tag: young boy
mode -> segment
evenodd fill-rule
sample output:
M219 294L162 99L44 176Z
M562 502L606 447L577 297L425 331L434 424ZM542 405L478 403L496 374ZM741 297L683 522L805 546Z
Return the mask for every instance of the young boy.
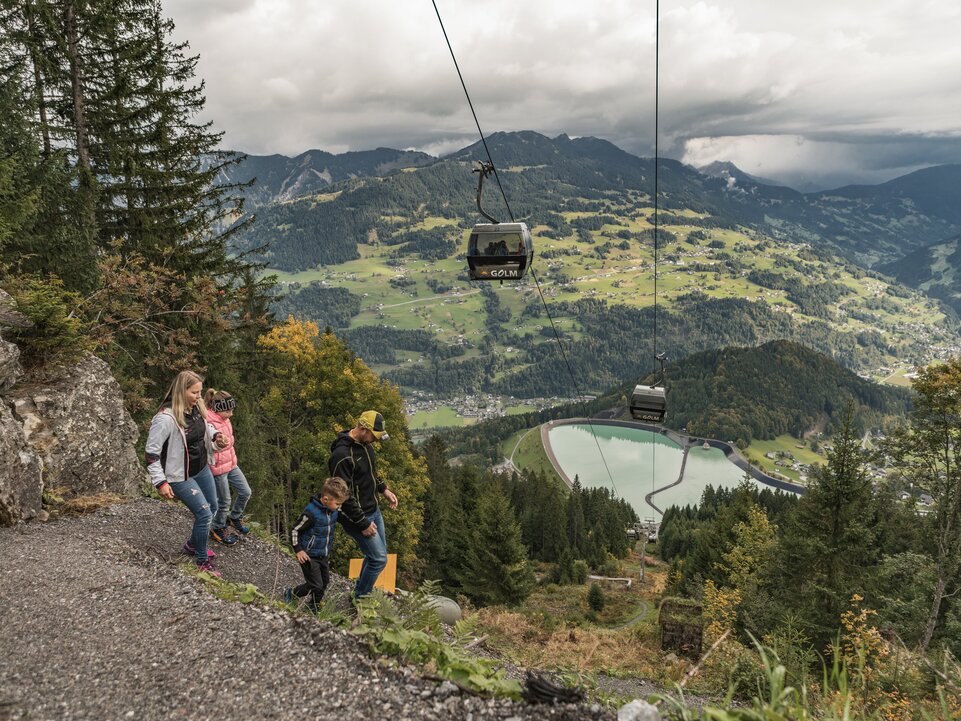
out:
M305 583L293 588L287 588L284 594L285 601L292 602L294 597L301 598L311 594L308 608L312 613L317 611L329 581L329 557L333 544L334 528L340 507L350 496L347 484L340 477L330 477L325 482L320 493L311 499L290 532L290 540L305 578Z

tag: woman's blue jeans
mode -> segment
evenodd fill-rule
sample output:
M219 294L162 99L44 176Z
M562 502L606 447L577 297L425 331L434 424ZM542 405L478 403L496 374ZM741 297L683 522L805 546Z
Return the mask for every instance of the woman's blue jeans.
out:
M246 478L239 467L235 467L227 473L215 476L218 505L218 509L213 521L213 528L220 529L225 527L229 508L230 519L240 520L251 496L251 490ZM236 494L231 508L231 488Z
M184 481L170 484L174 493L188 508L195 517L190 540L195 550L195 557L198 563L207 561L208 538L212 519L218 510L217 495L213 476L208 466L195 475Z
M343 524L344 530L354 539L364 556L364 560L359 577L354 587L354 597L359 598L370 593L378 577L387 564L386 534L382 515L379 509L366 514L369 520L375 523L377 527L377 533L369 537L362 536L361 530L352 525Z

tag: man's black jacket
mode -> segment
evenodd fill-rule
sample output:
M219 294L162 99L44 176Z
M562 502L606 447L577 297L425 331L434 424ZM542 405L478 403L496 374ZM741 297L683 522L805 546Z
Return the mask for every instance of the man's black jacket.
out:
M347 484L352 496L342 505L338 521L346 525L351 524L360 529L367 528L372 521L366 516L379 508L377 493L383 493L387 488L387 484L378 480L376 473L376 454L371 446L354 441L347 431L340 432L331 446L331 454L328 462L330 475L342 478Z

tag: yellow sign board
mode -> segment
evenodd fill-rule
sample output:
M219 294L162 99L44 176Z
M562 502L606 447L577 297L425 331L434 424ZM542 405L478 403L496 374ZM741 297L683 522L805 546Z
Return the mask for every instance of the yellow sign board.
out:
M387 554L387 564L380 574L375 582L375 587L389 593L394 593L396 590L396 576L397 554ZM359 578L364 558L352 558L349 562L349 579L355 579Z

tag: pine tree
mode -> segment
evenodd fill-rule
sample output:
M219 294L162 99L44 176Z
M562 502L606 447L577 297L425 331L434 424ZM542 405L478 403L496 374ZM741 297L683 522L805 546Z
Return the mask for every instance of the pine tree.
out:
M583 508L582 491L579 482L576 478L566 501L566 528L568 544L576 558L585 558L587 543L587 531Z
M588 605L592 611L599 612L603 610L606 602L605 596L603 590L599 584L593 583L590 587L588 592L587 599Z
M545 483L546 487L544 494L536 506L535 520L539 542L539 553L536 557L549 562L555 562L568 547L566 528L566 521L565 504L559 487L555 484Z
M453 478L447 460L447 447L439 436L432 436L424 444L421 450L426 462L430 485L424 500L424 523L419 546L419 554L424 564L424 578L440 580L444 588L452 592L458 591L463 573L464 546L466 525L458 487ZM465 468L461 473L475 471Z
M47 93L46 75L50 67L48 56L52 49L40 30L46 25L37 16L36 0L0 5L0 24L6 32L0 34L0 181L5 187L0 192L0 259L11 264L11 270L22 273L53 274L62 279L69 290L88 292L95 286L96 276L92 237L81 222L82 204L77 167L71 162L66 147L52 148L48 107L52 99Z
M771 597L776 599L783 618L795 614L815 645L821 647L833 638L840 623L841 614L848 608L852 594L865 592L865 580L870 571L879 561L879 552L874 543L874 532L865 513L872 505L872 487L865 465L865 455L849 411L845 417L826 465L815 470L808 491L795 508L779 545Z
M476 602L483 605L520 603L528 596L534 585L534 574L527 557L527 551L521 540L520 530L503 490L497 480L486 484L477 500L475 516L471 520L471 528L466 556L466 574L463 580L464 592Z

